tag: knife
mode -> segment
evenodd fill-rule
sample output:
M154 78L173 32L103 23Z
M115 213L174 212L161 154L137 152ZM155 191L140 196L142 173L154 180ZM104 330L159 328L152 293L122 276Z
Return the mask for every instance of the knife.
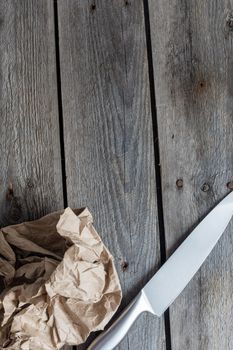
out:
M225 230L233 214L233 192L231 192L207 215L191 233L158 271L144 287L136 297L126 308L116 321L113 323L109 329L101 333L88 348L88 350L111 350L119 344L126 334L138 316L145 311L149 312L157 316L161 316L182 291L199 269Z

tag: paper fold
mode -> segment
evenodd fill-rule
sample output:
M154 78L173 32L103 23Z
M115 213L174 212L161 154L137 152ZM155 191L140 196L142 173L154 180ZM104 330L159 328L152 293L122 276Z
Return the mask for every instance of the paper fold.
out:
M47 350L59 349L64 345L77 345L85 341L90 332L103 329L118 308L121 300L121 288L111 255L104 245L92 224L93 219L88 209L73 211L69 207L64 211L52 213L38 220L3 228L0 232L0 275L4 282L5 286L0 295L0 320L1 324L0 337L0 348L7 349Z

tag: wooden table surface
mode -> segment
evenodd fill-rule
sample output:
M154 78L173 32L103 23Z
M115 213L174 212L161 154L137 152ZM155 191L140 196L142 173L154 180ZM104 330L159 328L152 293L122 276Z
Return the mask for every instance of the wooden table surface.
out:
M204 215L233 188L233 0L182 0L57 0L0 0L0 227L39 217L60 208L88 206L93 214L96 228L113 254L121 282L124 296L121 309L127 304ZM233 350L233 257L232 224L196 276L161 319L146 315L139 318L117 350ZM78 349L86 349L88 343Z

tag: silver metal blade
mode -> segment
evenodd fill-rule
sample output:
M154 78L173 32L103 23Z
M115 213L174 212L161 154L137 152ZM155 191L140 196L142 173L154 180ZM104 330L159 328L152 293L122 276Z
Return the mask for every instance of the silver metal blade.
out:
M226 228L233 214L233 192L232 192L222 200L201 222L192 232L146 285L143 290L156 316L161 316L164 312L182 291L198 270L209 254Z

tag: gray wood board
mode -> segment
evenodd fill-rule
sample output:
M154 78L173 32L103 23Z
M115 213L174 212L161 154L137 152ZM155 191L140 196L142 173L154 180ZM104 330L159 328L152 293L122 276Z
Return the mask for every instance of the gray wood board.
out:
M149 0L150 20L153 55L161 163L162 184L167 251L168 256L208 211L229 192L227 185L233 178L233 99L232 68L233 60L232 1L173 1ZM232 235L233 226L231 225L222 238L197 275L171 307L171 325L172 350L189 349L217 350L233 348L233 314L232 303L233 277L232 254L233 250ZM183 187L177 188L176 183L177 179L183 179Z
M132 1L76 1L58 1L58 3L62 95L68 202L70 207L88 206L93 214L96 228L113 255L122 285L124 297L121 308L131 300L157 268L159 261L159 238L157 226L156 188L155 179L152 126L150 106L150 98L143 9L142 2L138 0ZM117 349L165 349L163 319L157 319L145 314L136 323L125 340L119 345ZM125 270L122 265L125 260L129 264Z
M57 93L55 59L53 6L51 1L41 1L36 3L32 1L0 1L0 75L1 79L0 92L0 118L1 122L0 145L1 164L0 169L0 227L37 218L49 212L63 207L59 130L59 124L57 106Z
M63 197L60 146L57 90L53 2L49 0L35 2L31 0L25 1L0 1L0 106L0 120L1 124L0 145L0 227L38 218L50 212L63 207Z

